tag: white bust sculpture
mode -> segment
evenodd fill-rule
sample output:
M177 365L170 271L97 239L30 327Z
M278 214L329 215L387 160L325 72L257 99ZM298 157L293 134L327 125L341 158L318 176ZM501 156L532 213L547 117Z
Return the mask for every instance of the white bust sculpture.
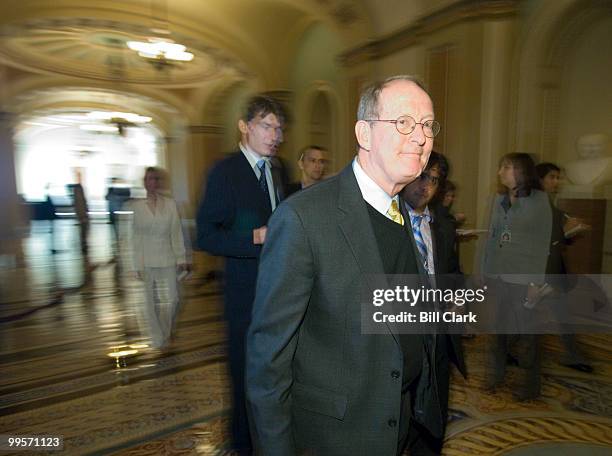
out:
M577 148L579 159L568 163L565 168L566 175L570 182L576 185L594 187L612 182L612 157L610 157L607 150L608 138L606 134L590 134L580 137L577 141Z

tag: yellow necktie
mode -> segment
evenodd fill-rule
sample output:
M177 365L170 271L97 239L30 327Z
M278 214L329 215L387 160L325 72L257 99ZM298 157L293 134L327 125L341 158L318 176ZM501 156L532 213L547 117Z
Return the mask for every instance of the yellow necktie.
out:
M394 222L399 224L403 226L404 225L404 221L403 217L400 212L398 206L396 199L392 200L392 201L387 213Z

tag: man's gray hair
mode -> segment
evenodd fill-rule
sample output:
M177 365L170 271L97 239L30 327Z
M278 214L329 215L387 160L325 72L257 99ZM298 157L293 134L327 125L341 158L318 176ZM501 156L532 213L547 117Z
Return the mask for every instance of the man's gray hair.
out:
M357 120L366 120L377 119L379 115L379 98L382 90L395 81L411 81L424 91L428 93L422 82L417 77L409 75L397 75L375 83L367 87L362 93L359 103L357 115Z

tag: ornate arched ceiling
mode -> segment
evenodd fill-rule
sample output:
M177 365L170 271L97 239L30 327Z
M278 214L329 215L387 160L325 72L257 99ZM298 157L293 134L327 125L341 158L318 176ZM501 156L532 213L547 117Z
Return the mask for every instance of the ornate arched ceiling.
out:
M35 117L47 116L51 114L97 110L119 110L123 112L131 112L141 115L152 117L155 124L163 131L167 132L171 129L172 125L182 118L180 111L171 105L154 98L145 95L92 87L54 87L42 89L35 89L19 95L14 99L15 105L19 108L16 112L20 121Z
M216 78L236 80L260 77L274 79L274 66L291 53L291 46L301 31L312 21L326 21L335 28L349 46L369 35L368 22L361 10L359 2L344 0L166 0L91 0L87 2L71 0L26 0L19 2L0 2L0 60L13 66L33 72L107 81L118 81L135 84L151 84L167 87L194 87ZM185 44L195 57L192 62L157 68L126 47L126 41L140 40L152 35L151 29L167 29L175 41Z
M127 48L126 42L147 36L149 27L117 21L102 19L60 17L32 19L10 25L3 30L3 38L0 44L0 56L22 68L37 72L41 71L61 75L101 80L117 80L124 83L141 84L183 85L198 84L215 77L226 75L236 77L249 77L249 72L243 63L236 59L228 57L220 50L197 40L177 33L173 34L173 38L180 43L188 43L190 52L194 53L195 57L193 62L175 64L170 68L155 67L151 62L146 61L135 52Z

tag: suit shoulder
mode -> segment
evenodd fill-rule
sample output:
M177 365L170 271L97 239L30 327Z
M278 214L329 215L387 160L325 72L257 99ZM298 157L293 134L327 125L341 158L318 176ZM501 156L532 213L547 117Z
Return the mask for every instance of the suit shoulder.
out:
M532 200L537 207L541 210L548 215L552 214L552 206L548 195L546 192L539 190L532 190Z
M322 204L334 202L338 193L339 185L338 176L334 176L323 181L301 190L292 195L286 200L287 204L291 205L294 209L298 210L316 206L320 207Z
M234 169L237 165L241 163L244 157L241 151L236 151L232 153L221 159L214 164L211 169L210 174L214 173L225 172Z
M547 193L543 191L536 189L534 189L532 190L534 198L544 201L549 202L549 198Z

